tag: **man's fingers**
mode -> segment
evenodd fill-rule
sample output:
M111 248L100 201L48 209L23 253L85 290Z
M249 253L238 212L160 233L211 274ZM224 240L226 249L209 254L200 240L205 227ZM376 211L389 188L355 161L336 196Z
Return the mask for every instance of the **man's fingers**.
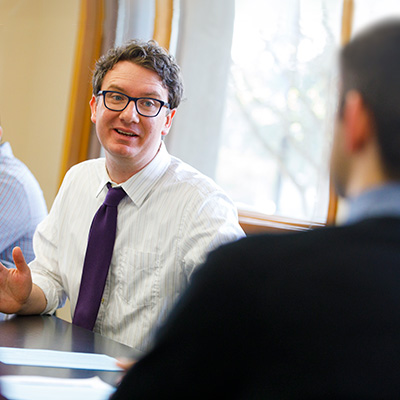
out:
M121 368L126 371L130 369L135 363L137 361L135 361L131 359L120 357L121 358L117 358L117 360L116 364Z
M29 270L29 268L26 262L23 254L21 249L19 247L15 247L13 250L12 254L14 262L18 270L23 273L24 272L28 272Z

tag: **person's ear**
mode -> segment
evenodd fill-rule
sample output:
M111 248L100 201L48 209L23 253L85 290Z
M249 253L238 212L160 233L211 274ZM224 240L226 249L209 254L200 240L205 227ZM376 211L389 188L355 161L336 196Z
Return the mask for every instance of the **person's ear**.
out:
M342 121L345 132L345 145L348 152L353 153L363 148L370 138L373 130L373 125L370 111L366 105L361 95L358 91L352 90L346 94L343 111L343 117Z
M0 127L0 143L2 139L3 130L1 126Z
M97 103L97 99L93 94L92 97L89 103L90 104L91 114L91 120L95 125L96 121L96 115Z
M168 134L172 124L172 121L175 115L176 111L176 109L173 109L166 115L164 125L162 130L161 133L164 136Z

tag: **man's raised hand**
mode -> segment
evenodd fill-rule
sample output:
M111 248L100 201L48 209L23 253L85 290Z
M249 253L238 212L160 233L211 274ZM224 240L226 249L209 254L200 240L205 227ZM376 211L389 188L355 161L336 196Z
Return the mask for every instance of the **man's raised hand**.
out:
M32 292L32 279L30 269L27 264L20 248L16 246L13 250L13 258L16 268L9 269L0 263L0 312L11 314L20 312L23 306L24 306Z

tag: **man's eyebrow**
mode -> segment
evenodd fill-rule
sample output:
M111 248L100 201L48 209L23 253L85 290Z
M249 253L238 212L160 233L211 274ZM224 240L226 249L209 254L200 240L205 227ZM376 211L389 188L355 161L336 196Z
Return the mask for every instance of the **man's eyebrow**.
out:
M140 97L148 97L159 98L163 97L160 95L162 94L157 91L150 91L146 92L143 92ZM113 85L113 84L109 86L107 90L113 90L118 91L122 93L126 94L125 90L119 86L117 85Z
M147 92L142 95L142 97L147 97L160 98L162 97L160 93L156 92Z
M117 85L111 85L106 89L104 90L113 90L118 91L124 93L124 89L120 87Z

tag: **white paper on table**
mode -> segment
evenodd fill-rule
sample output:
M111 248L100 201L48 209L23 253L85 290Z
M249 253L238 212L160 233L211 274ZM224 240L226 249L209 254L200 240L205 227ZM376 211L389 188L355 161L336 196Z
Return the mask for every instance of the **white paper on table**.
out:
M75 352L48 350L23 348L5 347L0 347L0 361L6 364L51 367L77 369L97 370L108 371L121 371L122 369L116 365L116 359L106 355L102 354Z
M116 389L112 386L103 381L98 377L82 379L55 378L36 376L28 376L10 375L0 377L0 382L2 395L11 400L72 400L108 400L111 395Z

